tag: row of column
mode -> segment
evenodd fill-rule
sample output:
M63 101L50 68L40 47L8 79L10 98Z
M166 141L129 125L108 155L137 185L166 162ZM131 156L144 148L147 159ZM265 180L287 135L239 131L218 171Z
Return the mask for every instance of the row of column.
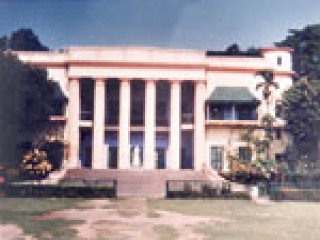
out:
M106 168L105 136L105 84L104 79L95 79L94 96L94 109L92 153L92 167L95 169L102 169ZM145 119L144 142L144 169L152 169L156 168L155 164L156 114L156 81L153 79L146 79L145 104ZM71 78L69 81L69 104L68 108L69 116L68 121L69 157L68 167L73 168L79 167L80 122L79 118L80 114L80 79ZM118 169L130 169L130 163L130 79L121 79L120 90L120 103L119 134ZM181 129L180 130L181 82L177 80L171 81L170 114L169 155L168 169L180 169L180 163ZM195 108L194 135L194 165L195 169L200 169L205 161L204 151L205 141L205 122L204 107L205 85L204 81L195 82L195 91L194 104Z

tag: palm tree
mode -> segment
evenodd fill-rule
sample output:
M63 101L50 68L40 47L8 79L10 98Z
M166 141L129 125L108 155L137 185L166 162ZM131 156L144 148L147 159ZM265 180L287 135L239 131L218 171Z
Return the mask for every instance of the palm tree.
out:
M256 86L256 90L260 89L258 88L263 88L263 95L264 99L268 102L266 103L269 104L269 99L271 95L271 87L278 89L279 87L278 82L277 84L274 80L274 74L272 70L266 69L264 70L257 71L255 75L261 75L264 80L264 82L258 83Z
M270 160L270 142L272 141L273 123L273 117L271 116L269 107L270 103L270 97L272 93L271 88L273 87L278 90L279 86L274 80L274 74L273 70L268 69L264 69L264 70L257 71L255 75L260 75L265 80L262 82L257 84L256 87L256 91L260 88L262 88L263 97L266 102L267 106L267 114L262 118L262 122L264 127L265 135L266 139L268 139L267 152L266 150L268 160Z

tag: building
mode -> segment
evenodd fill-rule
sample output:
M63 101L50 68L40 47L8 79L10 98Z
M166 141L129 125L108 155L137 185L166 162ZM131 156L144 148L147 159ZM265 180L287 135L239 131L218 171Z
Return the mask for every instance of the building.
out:
M262 116L267 112L275 116L276 136L271 148L273 157L280 158L286 146L287 138L283 131L284 122L279 116L277 109L281 104L281 94L292 85L291 48L263 48L258 56L225 56L204 51L167 49L140 47L71 47L65 50L49 52L17 52L18 57L24 62L47 69L50 78L54 81L58 81L68 100L65 114L61 116L53 116L52 121L60 121L65 125L61 137L66 144L65 168L120 169L192 169L199 170L205 167L225 171L229 170L228 153L237 153L253 158L239 138L239 134L250 127L259 128ZM275 80L279 85L279 89L274 89L268 105L264 100L261 89L256 89L256 85L264 80L256 74L258 70L271 69L274 73Z

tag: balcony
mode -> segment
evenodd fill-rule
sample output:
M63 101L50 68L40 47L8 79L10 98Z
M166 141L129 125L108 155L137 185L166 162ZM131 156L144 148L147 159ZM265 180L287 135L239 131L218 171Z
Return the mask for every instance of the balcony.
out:
M227 127L259 127L260 123L257 114L257 110L255 106L250 106L222 105L216 106L211 104L208 109L206 121L206 125L212 126Z
M238 119L230 120L223 120L207 119L205 123L206 125L206 126L225 127L237 128L242 127L253 127L257 128L260 127L260 123L259 120L236 120Z

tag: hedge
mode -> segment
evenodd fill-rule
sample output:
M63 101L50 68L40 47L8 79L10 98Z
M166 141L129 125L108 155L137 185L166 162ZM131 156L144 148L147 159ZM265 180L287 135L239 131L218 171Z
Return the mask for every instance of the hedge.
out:
M6 184L1 186L0 187L0 192L2 196L9 197L27 197L46 198L50 197L65 198L116 198L116 184L112 187L97 186L93 187L85 186L71 186L49 185L12 185Z

